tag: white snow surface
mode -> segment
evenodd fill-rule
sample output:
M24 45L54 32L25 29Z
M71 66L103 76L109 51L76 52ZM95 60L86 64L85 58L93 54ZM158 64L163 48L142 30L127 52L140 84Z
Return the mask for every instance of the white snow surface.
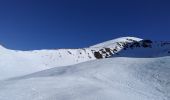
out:
M160 42L154 41L150 48L138 47L126 48L118 43L127 43L139 42L143 40L143 39L132 37L123 37L121 38L115 39L98 44L87 48L79 49L64 49L42 50L25 51L17 50L11 50L0 46L0 100L128 100L170 100L170 42ZM102 58L106 58L108 55L113 58L102 59L98 60L95 55L96 51L99 58L102 54ZM109 48L110 51L107 51L106 48ZM116 49L116 54L113 50Z
M94 47L79 49L62 49L44 50L36 50L30 51L12 50L8 49L2 46L0 46L0 80L6 79L8 78L15 77L28 74L39 71L51 68L60 66L64 66L71 65L96 59L94 56L94 55L91 50L98 50L102 48L103 48L104 44L105 44L107 48L107 45L114 44L114 42L127 41L126 39L131 39L140 40L140 39L132 37L124 37L116 39L115 39L102 43L103 46L99 47ZM113 47L115 47L115 45L110 45ZM131 42L130 40L129 42Z
M115 58L111 58L86 62L80 64L62 67L57 67L27 75L11 79L0 81L0 100L128 100L170 100L170 65L169 67L170 61L170 57L148 58L135 58L117 57Z
M4 49L0 49L0 80L4 79L18 76L23 75L29 74L35 72L47 69L59 66L63 66L75 64L95 59L91 51L87 49L86 50L80 49L67 49L49 50L43 50L25 51L19 51ZM90 56L91 58L88 57Z
M111 46L116 45L116 42L130 42L128 43L134 42L130 40L140 41L143 40L143 39L135 37L119 37L121 38L117 38L112 40L106 41L102 43L97 44L90 47L98 48L97 47L101 48L99 47L107 47Z

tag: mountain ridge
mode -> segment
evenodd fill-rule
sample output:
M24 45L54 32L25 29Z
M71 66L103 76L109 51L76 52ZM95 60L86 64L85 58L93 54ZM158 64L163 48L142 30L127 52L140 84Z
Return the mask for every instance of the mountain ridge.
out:
M0 80L5 78L9 78L13 77L27 74L55 67L72 65L88 61L99 59L114 57L139 57L147 58L169 56L170 54L170 42L145 40L143 39L132 37L124 37L116 39L115 39L108 41L92 46L88 48L73 49L69 49L39 50L28 51L14 50L7 49L2 46L0 48L0 64L1 68L0 73ZM16 68L13 66L17 66ZM12 73L13 71L16 73ZM10 73L11 72L11 74L7 74Z
M127 98L131 100L170 100L170 68L169 64L170 60L170 42L166 41L155 41L142 39L131 37L124 37L108 41L95 45L88 48L72 49L43 50L26 51L17 50L11 50L1 47L0 48L0 100L126 100Z

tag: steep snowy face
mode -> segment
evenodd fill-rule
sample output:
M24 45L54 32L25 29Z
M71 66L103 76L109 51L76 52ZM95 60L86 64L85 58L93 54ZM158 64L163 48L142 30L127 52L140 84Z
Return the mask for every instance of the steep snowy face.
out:
M157 57L166 56L170 55L170 42L161 42L148 40L144 40L139 38L131 37L121 37L123 38L119 38L108 41L92 46L88 48L76 49L67 49L41 50L27 51L13 50L7 49L2 46L0 46L0 80L13 77L27 74L42 70L51 68L55 67L71 65L75 64L92 60L105 58L114 57Z
M170 59L170 42L166 41L157 41L147 40L131 37L123 37L95 45L88 48L78 49L71 49L37 50L31 51L9 50L0 45L0 100L126 100L127 98L130 100L170 100ZM108 59L101 59L102 58L110 58ZM102 60L94 60L96 59L100 59ZM166 56L168 57L161 57Z
M99 44L91 47L94 51L93 52L95 57L98 59L112 57L156 57L169 56L170 54L170 42L168 41L161 41L143 40L138 38L128 37L123 37L125 38L120 38L113 40L102 43Z
M106 58L111 57L115 55L118 55L119 52L126 48L129 44L133 44L134 42L138 42L142 41L142 39L133 37L123 37L119 38L111 40L101 43L98 44L90 47L91 48L94 55L97 59Z
M105 47L113 47L114 45L118 45L115 43L120 42L130 43L135 41L139 41L144 40L139 38L133 37L121 37L116 39L115 39L103 42L104 43L101 43L91 46L92 48L96 48L100 47L98 48Z
M97 52L102 52L102 58L106 58L108 56L101 49L105 48L104 47L116 48L117 48L117 42L119 42L123 41L129 43L129 42L133 42L133 40L141 40L141 39L130 37L122 37L124 38L120 38L102 43L95 46L89 47L91 48L73 49L67 49L41 50L27 51L13 50L7 49L2 46L0 46L0 65L4 70L9 69L13 69L17 70L21 72L23 67L25 68L28 66L29 66L28 68L33 68L34 70L51 68L54 67L59 66L63 66L75 64L83 62L100 58ZM108 49L106 48L106 52L110 52L110 49L108 48ZM14 66L20 66L21 68L14 68ZM27 71L32 70L30 69ZM23 70L25 70L24 68ZM40 67L42 68L39 68Z

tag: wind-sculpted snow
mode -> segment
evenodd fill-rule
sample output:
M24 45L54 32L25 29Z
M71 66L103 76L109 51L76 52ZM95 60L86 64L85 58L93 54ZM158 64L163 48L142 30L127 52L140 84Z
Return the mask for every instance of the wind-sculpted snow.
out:
M146 58L170 56L170 42L162 41L158 41L146 40L138 38L132 37L124 37L116 39L115 39L101 43L98 44L87 48L73 49L63 49L43 50L24 51L18 50L12 50L5 48L2 46L0 46L0 80L29 74L35 72L55 67L65 66L72 65L88 61L99 59L114 57L127 57Z
M42 50L27 51L15 50L11 50L0 46L0 100L170 100L170 42L166 41L158 41L148 40L132 37L124 37L115 39L98 44L87 48L73 49L64 49Z
M75 65L62 67L57 67L42 71L27 75L6 80L0 82L0 100L170 100L170 57L148 58L132 58L120 57L111 58L107 59L90 61Z

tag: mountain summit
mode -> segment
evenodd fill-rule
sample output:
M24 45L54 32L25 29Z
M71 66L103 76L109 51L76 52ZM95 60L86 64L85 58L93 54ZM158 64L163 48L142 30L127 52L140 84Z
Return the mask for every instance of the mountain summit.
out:
M94 45L87 48L75 49L69 49L39 50L27 51L13 50L7 49L2 46L0 48L0 100L128 100L170 100L170 42L166 41L156 41L143 39L132 37L124 37L115 39Z
M132 37L124 37L120 38L108 41L92 46L92 48L97 48L94 54L96 58L100 58L117 57L150 57L157 57L166 56L170 55L170 41L158 41L148 40Z
M120 38L119 38L108 41L91 46L87 48L75 49L63 49L43 50L24 51L18 50L13 50L7 49L2 46L0 46L0 64L1 68L0 73L0 79L8 78L21 75L28 74L34 72L59 66L64 66L71 65L75 64L92 60L105 58L114 57L135 57L139 58L144 57L142 58L161 57L170 55L170 42L164 41L158 41L146 40L138 38L132 37L122 37ZM11 72L11 74L7 73Z

